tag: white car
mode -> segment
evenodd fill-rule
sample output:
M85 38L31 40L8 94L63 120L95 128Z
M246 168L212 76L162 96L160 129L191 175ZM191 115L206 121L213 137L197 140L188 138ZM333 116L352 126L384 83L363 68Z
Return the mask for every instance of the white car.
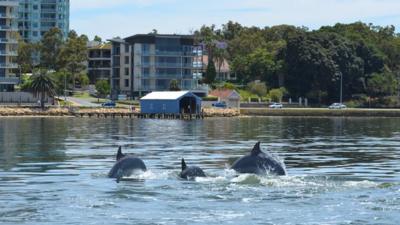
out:
M277 109L278 108L283 108L283 105L280 103L273 103L269 105L269 108Z
M346 105L345 105L341 103L334 103L330 105L329 108L330 109L343 109L347 108Z

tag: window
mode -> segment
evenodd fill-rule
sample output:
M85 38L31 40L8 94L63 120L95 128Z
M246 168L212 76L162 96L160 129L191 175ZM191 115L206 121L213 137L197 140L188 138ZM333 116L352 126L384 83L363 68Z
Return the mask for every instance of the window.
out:
M129 44L125 44L125 52L128 53L129 53L129 46L130 48Z
M125 64L129 64L129 56L125 56Z
M125 79L125 87L129 87L129 79Z
M148 68L142 68L142 76L147 77L150 75L150 69Z
M128 76L129 74L129 68L125 68L125 75Z

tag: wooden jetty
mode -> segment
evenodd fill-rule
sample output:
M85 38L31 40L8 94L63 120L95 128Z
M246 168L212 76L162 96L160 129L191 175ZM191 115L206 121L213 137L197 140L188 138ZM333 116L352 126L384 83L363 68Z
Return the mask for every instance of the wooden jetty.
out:
M204 119L204 116L205 117L203 113L199 114L149 114L137 112L72 112L73 116L77 117L102 118L131 118L152 119L176 119L185 120Z

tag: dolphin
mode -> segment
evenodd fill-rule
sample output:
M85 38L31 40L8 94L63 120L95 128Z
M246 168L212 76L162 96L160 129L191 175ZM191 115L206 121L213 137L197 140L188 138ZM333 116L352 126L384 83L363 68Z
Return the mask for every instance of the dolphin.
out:
M257 142L253 148L250 154L244 156L235 161L231 168L240 173L266 174L281 175L286 175L285 165L272 155L262 152L260 148L260 142Z
M181 164L182 170L179 176L184 179L192 179L196 177L206 177L205 173L203 171L200 167L194 166L187 166L184 159L182 158Z
M116 161L117 161L122 158L128 155L129 154L123 154L122 151L122 146L119 146L118 151L116 157Z
M133 174L134 172L139 171L146 171L147 169L143 161L139 158L135 157L132 155L127 155L122 153L121 147L120 145L116 157L117 161L109 172L108 175L109 178L116 178L117 183L120 183L119 182L123 176L129 176Z

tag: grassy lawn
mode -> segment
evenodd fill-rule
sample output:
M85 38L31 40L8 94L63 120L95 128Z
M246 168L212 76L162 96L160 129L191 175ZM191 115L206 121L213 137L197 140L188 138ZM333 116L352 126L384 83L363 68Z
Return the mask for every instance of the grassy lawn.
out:
M81 98L85 99L90 98L94 98L87 92L74 92L73 97L77 98Z

